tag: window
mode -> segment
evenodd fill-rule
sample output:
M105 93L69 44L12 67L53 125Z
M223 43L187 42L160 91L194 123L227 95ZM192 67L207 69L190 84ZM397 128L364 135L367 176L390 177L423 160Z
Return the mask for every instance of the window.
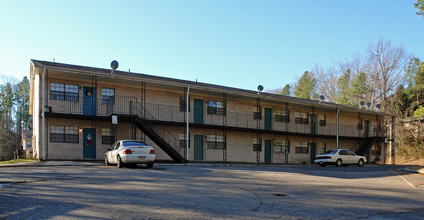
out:
M103 88L102 91L102 104L115 104L115 90L113 89Z
M186 141L186 133L180 133L179 136L179 140L180 146L181 148L185 148L187 147L186 144L187 144ZM190 143L189 146L190 148Z
M289 141L285 140L275 140L274 143L274 152L279 153L284 153L286 152L285 150L287 147L287 151L288 153L289 151Z
M381 121L377 121L377 131L381 131L381 123L382 125Z
M261 112L261 107L254 106L253 108L254 116L253 114L254 118L255 119L261 119L261 114L262 110Z
M289 110L285 110L277 109L275 111L275 121L278 122L289 122Z
M308 124L308 114L304 112L295 112L295 123L298 124Z
M208 101L207 106L207 113L210 114L225 115L226 113L226 107L225 102L217 101Z
M63 143L79 143L78 127L57 126L51 126L50 131L50 142Z
M226 147L226 145L225 136L221 135L207 135L207 147L210 149L225 149Z
M320 115L318 117L320 127L321 126L326 126L326 115Z
M181 111L185 112L186 110L186 103L187 105L186 101L186 97L182 96L180 98L180 106L179 104L180 108L180 112ZM190 106L190 100L189 102L189 106ZM190 108L189 107L189 112L190 112Z
M147 146L146 144L140 141L124 141L122 142L122 146L125 146L123 147L128 146ZM118 147L119 149L119 144Z
M319 154L324 154L326 151L326 143L318 143L318 150Z
M114 129L108 128L102 128L102 144L113 144L115 141L115 133Z
M254 138L253 141L253 151L261 151L261 145L262 141L261 138Z
M308 148L308 143L306 142L295 142L295 153L309 153Z
M65 84L55 83L50 83L50 99L55 100L61 100L74 101L78 101L78 86L76 85Z

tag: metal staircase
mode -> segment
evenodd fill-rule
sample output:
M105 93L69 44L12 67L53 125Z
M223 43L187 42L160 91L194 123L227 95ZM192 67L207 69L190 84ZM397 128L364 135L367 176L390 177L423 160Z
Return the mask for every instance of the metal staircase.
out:
M188 161L183 157L181 153L184 153L184 149L179 146L179 140L170 132L166 129L162 128L160 129L155 129L148 125L145 119L152 120L157 120L153 115L144 108L143 108L141 104L137 102L130 102L130 113L134 114L135 121L135 125L156 144L176 162L181 163Z
M367 139L366 139L356 151L355 153L358 155L362 155L363 156L367 154L371 148L374 143L376 142L377 138L378 137L371 137Z

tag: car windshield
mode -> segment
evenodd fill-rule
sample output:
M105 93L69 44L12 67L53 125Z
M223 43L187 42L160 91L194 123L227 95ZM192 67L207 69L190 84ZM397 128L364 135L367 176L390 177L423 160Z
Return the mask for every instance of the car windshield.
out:
M337 152L337 150L329 150L324 153L326 154L336 154Z
M148 146L144 143L139 141L125 141L121 143L123 144L121 145L126 146Z

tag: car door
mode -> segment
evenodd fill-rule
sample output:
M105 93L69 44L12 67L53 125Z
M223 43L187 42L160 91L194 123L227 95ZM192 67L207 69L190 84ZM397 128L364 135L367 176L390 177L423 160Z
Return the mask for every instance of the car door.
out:
M342 161L343 164L348 164L349 162L349 158L346 151L344 150L340 150L339 152L339 156Z
M117 142L112 150L110 156L111 154L111 161L113 161L113 163L117 163L117 160L118 150L121 143L119 142Z
M355 164L357 163L356 154L349 150L346 150L347 154L349 158L349 164Z
M111 163L115 163L115 161L112 157L112 151L114 150L115 146L117 143L116 141L111 147L107 153L107 158L110 164Z

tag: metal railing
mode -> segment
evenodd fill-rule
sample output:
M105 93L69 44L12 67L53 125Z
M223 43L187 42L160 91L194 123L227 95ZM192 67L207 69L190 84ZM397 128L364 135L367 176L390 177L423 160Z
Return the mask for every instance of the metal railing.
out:
M266 124L270 130L303 134L336 136L337 131L337 127L336 123L327 123L323 127L317 122L315 126L311 126L311 123L305 124L296 123L295 119L291 117L289 122L285 122L281 121L281 117L272 117L271 120L265 120L263 113L259 122L254 117L253 112L249 114L245 113L231 111L227 110L224 115L208 114L206 107L201 109L189 108L189 115L190 123L195 123L209 125L224 126L237 128L260 129L265 129ZM170 122L175 122L186 123L186 112L181 110L180 106L175 106L151 103L145 103L143 106L135 97L123 96L115 96L113 104L100 99L95 100L96 116L108 116L112 114L136 115L143 119ZM370 125L367 133L365 127L358 131L357 124L353 125L339 124L339 136L352 137L384 137L385 132L385 128L381 129ZM58 100L50 100L49 105L47 109L53 113L58 113L84 115L84 105L83 101L78 102ZM175 142L173 139L179 140L174 137L169 140ZM163 134L165 137L170 134ZM174 145L179 147L179 144Z
M179 139L174 136L169 130L163 127L160 128L162 129L155 129L154 127L150 127L166 142L177 152L182 156L184 156L185 152L183 148L180 147L180 143ZM136 102L130 102L130 111L132 114L137 116L143 119L154 120L158 120L154 115L144 108L143 107L140 103Z

